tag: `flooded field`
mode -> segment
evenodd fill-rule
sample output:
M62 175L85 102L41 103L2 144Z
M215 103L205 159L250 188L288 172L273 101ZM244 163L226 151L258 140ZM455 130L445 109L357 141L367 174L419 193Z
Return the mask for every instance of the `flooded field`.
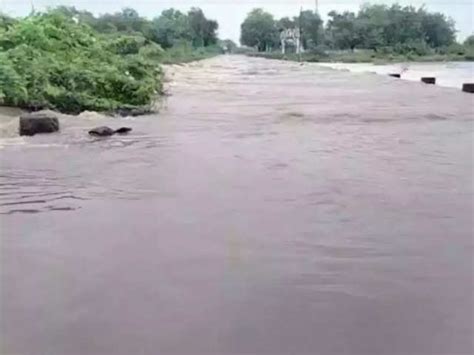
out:
M16 137L15 115L2 116L0 146L0 218L1 234L0 353L5 355L260 354L330 354L373 355L471 354L473 350L473 100L474 96L452 89L400 80L374 74L342 72L312 64L289 63L253 58L225 56L193 64L169 68L169 95L160 114L130 119L113 119L90 113L63 119L60 134ZM86 136L88 128L103 125L134 127L131 135L99 139Z

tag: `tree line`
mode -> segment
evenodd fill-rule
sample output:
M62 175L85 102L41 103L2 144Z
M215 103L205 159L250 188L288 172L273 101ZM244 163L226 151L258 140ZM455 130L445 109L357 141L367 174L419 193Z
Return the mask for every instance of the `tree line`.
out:
M141 17L137 11L131 8L124 8L122 11L111 14L106 14L96 17L91 12L78 10L73 7L68 7L62 6L55 9L70 17L74 17L81 22L87 24L99 33L103 33L112 34L118 32L132 34L140 34L146 39L158 44L165 49L184 43L191 44L196 48L201 47L205 47L217 44L218 39L217 35L218 25L217 21L208 19L200 8L191 8L186 14L180 11L172 8L165 10L162 13L151 20Z
M416 8L412 6L390 5L373 5L367 4L362 6L357 13L347 11L343 12L330 11L328 21L324 24L318 13L311 11L303 11L297 17L276 19L270 14L261 9L254 9L247 17L241 26L241 44L256 48L260 51L267 51L280 49L280 33L285 29L299 27L303 46L305 50L343 50L370 49L376 51L391 51L401 53L413 52L422 55L431 49L435 49L452 46L456 43L456 31L454 21L439 13L430 13L424 7Z

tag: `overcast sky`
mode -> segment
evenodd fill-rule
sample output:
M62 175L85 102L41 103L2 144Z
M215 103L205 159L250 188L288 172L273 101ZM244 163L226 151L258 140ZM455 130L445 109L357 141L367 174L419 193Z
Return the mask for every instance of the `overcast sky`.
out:
M186 10L193 6L202 8L208 18L216 19L220 24L219 34L221 38L230 38L237 42L240 35L240 25L249 11L254 8L261 7L275 15L277 18L285 16L293 16L297 14L300 8L315 9L315 0L206 0L202 1L176 0L49 0L0 0L0 11L11 15L20 16L28 14L33 4L36 10L42 10L50 6L63 5L71 5L81 9L86 9L96 14L118 11L125 7L131 7L137 10L143 16L152 18L159 14L162 10L171 7ZM401 0L397 2L403 5L413 5L417 7L424 4L428 10L441 12L455 19L459 40L463 39L474 32L474 0ZM357 11L361 4L367 2L363 0L319 0L319 10L324 20L327 18L327 13L332 10L342 11L346 10ZM385 3L390 4L398 1L382 0L376 0L369 3Z

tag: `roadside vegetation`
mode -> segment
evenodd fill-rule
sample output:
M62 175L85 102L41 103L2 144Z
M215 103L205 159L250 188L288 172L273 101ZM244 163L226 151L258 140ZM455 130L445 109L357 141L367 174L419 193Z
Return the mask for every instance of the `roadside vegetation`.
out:
M96 16L89 12L61 6L42 13L33 13L26 17L17 19L0 14L0 105L15 106L32 110L48 108L67 113L78 113L85 110L116 112L145 112L152 109L154 102L161 94L163 78L161 64L177 64L202 59L222 53L240 53L277 59L317 61L365 62L410 61L474 60L474 35L461 44L456 42L454 22L439 13L429 13L423 8L377 5L364 5L357 14L350 12L331 12L326 25L314 11L302 11L298 17L276 19L261 9L252 10L241 27L241 48L231 41L217 39L218 22L206 18L201 8L193 8L186 13L173 9L166 10L151 20L141 17L135 10L128 8L116 13ZM286 55L281 54L280 31L299 26L304 53L300 56L291 51L291 44Z
M312 11L302 11L298 17L276 19L270 14L261 9L256 9L251 12L241 26L241 43L248 47L250 55L279 59L315 61L366 62L422 61L443 61L474 60L474 36L469 37L464 44L456 43L456 31L454 22L441 13L430 13L425 8L403 7L397 4L391 6L367 4L361 7L359 13L333 11L329 13L329 19L325 25L319 15ZM289 52L285 55L281 54L280 32L292 28L299 28L304 52L300 57L295 55L295 48L288 44Z
M217 22L207 19L200 9L193 8L186 14L173 9L167 10L151 21L139 16L134 9L125 9L118 13L95 17L91 13L67 7L59 7L43 13L34 13L25 18L15 19L0 14L0 104L35 110L48 108L67 113L78 113L85 110L106 111L151 110L154 101L162 91L162 70L159 64L179 63L202 59L222 52L217 39Z

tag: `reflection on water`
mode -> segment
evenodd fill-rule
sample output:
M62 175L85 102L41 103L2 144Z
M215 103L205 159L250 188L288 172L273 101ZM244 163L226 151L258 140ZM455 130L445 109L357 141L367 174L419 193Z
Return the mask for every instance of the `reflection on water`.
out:
M220 57L208 61L168 68L170 96L162 113L125 122L135 130L129 135L99 139L88 137L87 129L98 125L123 126L122 120L104 117L62 118L62 133L21 138L10 132L0 138L1 303L1 352L7 354L95 355L112 354L464 354L472 353L472 279L473 185L472 96L454 90L420 85L383 76L335 71L313 64L288 63L241 57Z

